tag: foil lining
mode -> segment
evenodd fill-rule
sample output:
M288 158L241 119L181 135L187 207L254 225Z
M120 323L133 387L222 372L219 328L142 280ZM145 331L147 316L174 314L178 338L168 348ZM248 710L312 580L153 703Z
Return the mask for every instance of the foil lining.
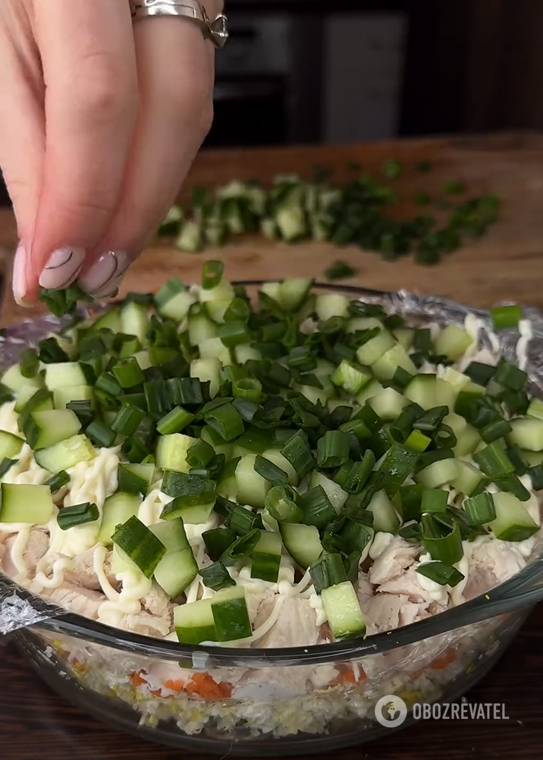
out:
M398 314L415 324L433 323L464 325L466 317L473 315L477 320L478 333L477 348L491 350L517 364L517 348L520 336L518 328L494 332L489 310L473 309L452 301L433 296L421 296L408 291L386 292L350 287L326 286L318 285L316 291L340 292L368 303L379 304L390 314ZM50 603L20 586L0 572L0 636L67 614L66 609ZM57 334L66 321L50 315L26 321L0 330L0 372L18 361L21 351L28 346L36 346L38 342L52 334ZM524 368L529 376L531 393L543 397L543 312L533 307L523 307L524 319L531 323L531 335L526 342L526 356ZM106 307L93 307L92 312L82 311L83 316L101 313Z

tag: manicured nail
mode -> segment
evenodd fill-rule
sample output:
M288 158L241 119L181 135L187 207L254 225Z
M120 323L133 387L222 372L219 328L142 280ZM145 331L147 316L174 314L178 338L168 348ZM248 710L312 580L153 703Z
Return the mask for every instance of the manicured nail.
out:
M80 277L78 283L84 291L93 296L99 298L108 296L115 292L128 268L130 263L128 255L123 251L106 251L100 255L98 259L89 270Z
M26 252L22 243L19 243L15 253L12 277L12 282L13 294L16 302L22 306L29 306L25 299L26 295Z
M53 252L49 258L39 278L39 283L41 287L51 289L64 289L73 283L80 271L85 258L85 249L79 247L67 246L58 249Z

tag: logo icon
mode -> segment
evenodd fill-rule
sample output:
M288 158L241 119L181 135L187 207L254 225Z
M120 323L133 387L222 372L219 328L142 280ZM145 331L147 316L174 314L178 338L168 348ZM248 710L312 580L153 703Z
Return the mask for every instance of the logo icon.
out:
M375 707L375 719L383 726L389 728L394 728L400 726L405 720L407 716L407 706L403 699L394 695L385 695L379 699Z

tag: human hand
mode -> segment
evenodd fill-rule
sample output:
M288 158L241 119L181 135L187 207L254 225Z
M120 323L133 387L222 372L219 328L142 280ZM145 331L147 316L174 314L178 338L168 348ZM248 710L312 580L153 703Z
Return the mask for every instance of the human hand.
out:
M214 49L195 24L180 18L156 17L132 24L129 0L2 0L0 7L0 163L14 207L20 242L14 263L13 290L18 303L26 305L35 301L40 287L63 289L76 280L82 289L98 298L113 294L132 260L139 254L168 211L211 124L213 109ZM221 0L208 0L204 3L211 18L221 10Z

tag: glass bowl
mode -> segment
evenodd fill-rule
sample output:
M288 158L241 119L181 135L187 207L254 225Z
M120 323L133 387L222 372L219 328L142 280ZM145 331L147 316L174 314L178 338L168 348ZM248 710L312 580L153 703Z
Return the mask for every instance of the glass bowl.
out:
M368 741L413 722L413 704L454 701L487 673L511 642L535 603L543 596L543 551L538 546L528 565L518 574L486 594L436 616L385 633L337 643L297 648L269 649L242 649L229 646L189 646L128 633L49 605L0 574L0 630L13 630L16 642L37 672L54 690L95 717L131 733L164 744L208 753L250 757L311 754ZM404 293L389 294L342 286L316 286L315 290L341 292L378 303L413 319L460 323L469 311L488 323L488 312L473 310L436 298L422 298ZM58 327L59 321L48 316L4 330L1 363L6 366L16 360L20 350ZM543 320L534 310L534 336L527 354L533 392L541 391L538 357L543 356ZM519 335L507 330L500 339L503 355L511 355ZM257 288L259 282L242 283Z

